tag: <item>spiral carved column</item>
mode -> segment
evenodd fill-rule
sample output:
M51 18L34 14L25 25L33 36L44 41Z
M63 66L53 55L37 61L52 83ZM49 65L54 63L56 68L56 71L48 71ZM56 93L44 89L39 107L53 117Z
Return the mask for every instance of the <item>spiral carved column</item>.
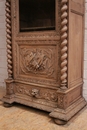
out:
M11 0L6 0L6 30L7 36L6 34L7 40L6 39L7 43L7 55L8 69L8 78L11 79L12 79L12 38L11 34L12 36L11 27Z
M63 89L67 88L67 30L68 30L67 25L68 21L67 18L68 12L67 14L68 6L67 7L68 0L61 0L61 88L65 88Z

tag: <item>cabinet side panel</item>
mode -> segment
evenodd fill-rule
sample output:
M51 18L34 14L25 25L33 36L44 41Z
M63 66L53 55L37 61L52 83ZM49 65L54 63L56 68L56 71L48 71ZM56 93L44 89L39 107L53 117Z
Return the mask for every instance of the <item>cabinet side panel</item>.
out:
M72 0L72 1L82 5L84 4L84 0Z
M79 15L75 13L71 12L70 28L70 32L68 33L70 33L69 38L69 83L72 84L75 82L78 83L77 81L80 81L82 78L82 61L83 63L82 59L83 51L82 53L83 47L83 16L81 15Z

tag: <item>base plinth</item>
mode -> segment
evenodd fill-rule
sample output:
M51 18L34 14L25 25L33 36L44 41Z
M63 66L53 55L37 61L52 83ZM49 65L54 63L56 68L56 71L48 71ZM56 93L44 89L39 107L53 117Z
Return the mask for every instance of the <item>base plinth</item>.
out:
M55 119L55 123L60 124L61 125L66 124L67 120L68 121L78 112L84 107L86 106L86 100L85 102L84 98L82 98L80 99L71 105L66 109L65 110L63 109L56 108L54 111L49 114L49 116L54 118Z
M12 107L14 105L9 103L4 102L3 105L4 107L9 108L7 107Z

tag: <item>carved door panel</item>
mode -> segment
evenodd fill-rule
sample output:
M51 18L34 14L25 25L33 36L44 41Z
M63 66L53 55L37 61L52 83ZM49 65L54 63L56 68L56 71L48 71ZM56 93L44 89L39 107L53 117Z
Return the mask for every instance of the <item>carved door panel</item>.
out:
M58 87L59 85L60 79L59 81L60 69L60 65L59 61L60 53L60 27L58 23L59 21L60 23L60 7L59 9L60 2L57 0L52 0L42 1L36 0L37 2L35 5L35 1L29 1L31 0L25 2L21 0L15 1L17 0L13 0L12 3L12 13L13 19L12 23L13 25L13 34L14 32L13 41L13 54L14 60L13 58L14 66L14 76L15 80L25 81L31 83L41 84L53 87ZM49 10L47 13L47 9L49 8Z

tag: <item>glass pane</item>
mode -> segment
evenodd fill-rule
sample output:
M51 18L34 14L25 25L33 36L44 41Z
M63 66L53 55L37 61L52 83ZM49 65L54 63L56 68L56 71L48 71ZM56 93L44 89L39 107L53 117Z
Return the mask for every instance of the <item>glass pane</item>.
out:
M55 0L19 0L19 14L20 26L20 30L21 32L34 31L50 30L54 30L55 28Z

